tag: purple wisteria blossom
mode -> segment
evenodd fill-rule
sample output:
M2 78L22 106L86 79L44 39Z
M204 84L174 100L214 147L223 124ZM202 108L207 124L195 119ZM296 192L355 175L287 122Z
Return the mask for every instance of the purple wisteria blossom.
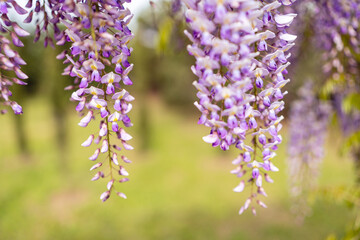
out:
M329 103L321 101L316 97L312 82L306 82L303 87L299 89L298 94L299 99L292 103L290 113L289 135L288 152L288 168L289 174L290 192L294 200L293 208L300 222L310 211L307 204L307 199L309 192L313 190L316 185L320 165L324 155L324 143L326 136L331 110Z
M23 15L27 13L25 9L18 5L16 1L12 0L8 1L0 1L0 15L1 19L0 24L0 29L1 33L0 40L0 88L0 104L11 107L15 114L23 114L22 107L18 103L10 99L12 93L9 89L14 83L20 85L28 85L23 80L29 77L21 71L21 65L25 65L26 63L15 49L13 46L18 47L23 47L24 45L20 39L20 37L24 37L29 35L29 33L23 29L14 21L8 17L10 11L14 11L15 14ZM0 113L5 113L7 109L0 109ZM15 77L11 74L15 72Z
M297 15L292 13L284 14L279 10L283 5L289 6L295 1L263 1L251 0L247 1L227 0L222 1L210 0L199 1L191 0L184 0L187 7L186 17L190 30L184 32L192 42L188 47L188 52L196 58L196 64L192 67L192 71L199 79L192 84L198 89L197 95L199 99L195 104L202 114L198 123L211 128L210 134L204 137L204 141L227 151L232 144L241 151L237 158L232 163L237 167L230 172L243 180L234 188L234 192L242 192L246 186L250 186L251 192L249 197L240 209L239 215L251 206L252 212L256 214L254 202L263 207L267 206L258 199L259 195L267 196L263 187L263 182L273 182L268 173L279 171L273 162L276 155L275 151L283 140L279 132L282 128L280 112L284 107L283 96L288 93L282 89L290 80L285 78L289 55L287 51L293 46L296 36L286 31Z
M360 63L359 59L360 49L360 0L303 0L294 5L298 12L302 12L302 16L294 27L294 31L301 32L308 26L314 34L313 38L313 44L323 51L323 71L327 80L323 90L329 94L335 94L342 91L348 93L360 91L358 85L360 73Z
M357 109L351 109L351 111L350 112L346 112L343 107L343 103L345 96L346 98L347 93L337 93L333 95L332 103L333 107L337 115L340 127L341 127L342 133L346 136L348 136L360 130L360 111Z
M360 0L336 0L328 1L322 0L317 2L315 21L315 31L318 35L318 40L320 44L324 49L324 71L329 78L337 81L342 88L354 90L358 92L358 84L360 73L360 62L357 56L360 54Z
M64 14L66 14L66 10L62 7L64 3L71 4L71 1L57 0L47 0L43 1L37 0L28 0L26 6L25 6L28 10L28 14L23 23L35 23L36 27L35 32L34 42L38 42L42 34L44 37L44 46L46 47L49 45L54 47L54 40L59 41L60 39L64 39L64 31L60 30L61 19L64 19Z
M99 131L90 135L81 145L88 148L93 142L98 146L93 154L89 159L97 162L89 169L96 172L91 180L95 181L101 178L108 178L107 190L101 194L100 199L105 202L114 190L121 198L126 198L125 194L116 190L116 183L127 182L129 174L123 166L131 161L121 153L122 149L129 150L134 148L127 143L132 138L123 127L131 127L132 123L128 115L132 108L131 102L135 99L124 89L125 85L133 84L128 75L134 66L127 61L132 51L128 46L129 41L134 37L127 26L132 18L130 11L123 5L131 0L105 1L59 1L55 8L61 13L60 22L66 26L63 37L58 40L57 44L72 43L70 50L62 53L58 56L59 60L65 58L64 64L70 64L64 69L64 74L75 78L74 85L67 88L74 90L70 99L79 102L75 110L84 115L78 126L85 127L93 120L99 119Z
M297 26L306 26L313 30L314 36L312 37L314 45L323 52L322 61L324 77L324 83L321 92L327 95L331 98L342 129L344 134L347 135L359 130L359 114L356 106L348 105L346 110L351 112L344 111L342 102L352 95L360 95L360 88L359 90L360 73L360 0L319 0L315 1L305 0L303 1L298 1L295 7L303 13Z

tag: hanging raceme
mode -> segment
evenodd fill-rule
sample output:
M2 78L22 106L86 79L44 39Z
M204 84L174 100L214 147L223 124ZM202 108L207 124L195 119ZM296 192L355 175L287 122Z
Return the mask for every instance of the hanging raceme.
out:
M99 119L99 131L89 136L81 145L88 148L93 142L98 145L94 153L89 159L97 162L89 169L96 172L91 180L95 181L101 178L108 178L107 189L100 197L101 201L106 201L114 191L121 197L126 198L126 195L117 189L116 183L122 183L128 181L128 173L123 166L131 161L121 152L125 150L130 150L134 148L127 143L132 138L126 131L124 127L131 127L132 123L128 115L132 108L131 102L135 99L126 91L124 87L133 83L128 76L133 67L127 60L133 50L127 46L133 35L127 26L132 18L130 11L123 4L131 0L122 0L120 1L65 1L57 8L62 10L62 16L60 20L66 27L65 33L62 38L58 40L57 44L71 43L70 51L66 51L60 54L57 58L65 58L64 64L70 64L64 69L64 74L75 78L74 85L67 87L74 90L71 99L79 102L75 110L84 115L78 126L87 127L91 120Z
M290 80L284 77L287 72L289 54L287 52L294 44L296 36L286 32L296 15L292 13L284 14L279 10L283 5L291 5L293 1L262 1L252 0L246 1L226 0L222 1L210 0L201 1L189 0L184 0L187 7L186 17L190 30L184 32L192 42L188 47L188 52L196 58L196 64L192 67L192 71L199 79L192 84L198 89L197 97L200 99L195 104L202 114L198 123L211 128L209 135L204 137L204 141L227 151L232 144L241 151L237 158L232 163L237 167L230 172L243 179L233 190L241 193L247 185L251 190L250 196L239 210L240 215L255 202L262 207L267 207L257 196L261 195L267 196L263 187L263 181L273 182L268 173L279 171L273 163L277 146L283 141L279 132L282 127L283 116L279 116L280 112L284 107L283 96L288 92L281 90ZM252 206L252 212L256 214L255 206Z
M316 186L320 165L324 155L324 145L329 121L329 117L332 109L328 102L323 102L316 97L315 91L312 82L306 82L298 92L299 99L293 102L290 109L290 113L288 155L288 169L290 192L293 198L293 207L299 219L302 220L309 212L307 201L308 195Z
M14 1L0 1L0 17L1 15L0 29L1 33L0 40L0 104L11 107L15 114L22 114L23 112L22 107L16 102L10 99L13 93L9 89L14 83L20 85L28 85L23 80L29 77L21 71L21 65L25 65L26 63L19 54L11 45L12 44L17 47L22 47L24 46L19 37L24 37L29 35L29 33L20 27L15 21L11 20L8 16L11 10L15 14L23 15L28 14L26 10L17 4L17 2L13 0ZM6 113L7 109L0 109L0 113ZM10 40L4 35L9 35ZM15 73L15 76L11 73Z

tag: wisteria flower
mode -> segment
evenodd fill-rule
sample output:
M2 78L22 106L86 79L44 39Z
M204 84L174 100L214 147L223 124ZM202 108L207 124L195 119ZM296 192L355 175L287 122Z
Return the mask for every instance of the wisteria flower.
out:
M316 185L319 169L324 153L324 143L328 126L331 109L329 103L320 101L316 97L312 82L308 82L298 91L299 99L293 102L291 106L289 130L288 157L288 165L290 189L291 194L294 199L294 208L298 217L300 220L308 214L309 210L307 204L307 196L309 191L313 190Z
M240 155L232 162L237 168L230 172L243 179L233 191L242 192L248 186L253 186L249 197L239 211L240 214L251 206L252 212L257 213L252 203L256 203L262 207L267 207L264 203L258 199L258 195L266 195L263 186L263 181L272 182L269 173L279 170L273 162L277 145L283 141L279 132L282 127L280 112L284 107L283 96L288 93L282 89L290 81L284 77L287 72L289 54L287 52L294 44L296 36L286 31L295 18L296 14L292 13L283 14L279 9L283 5L289 6L293 1L260 1L254 0L244 1L226 0L222 1L210 0L201 1L189 0L183 0L188 8L185 15L189 26L189 31L184 31L192 43L188 48L189 53L196 58L196 63L191 69L198 78L193 84L198 91L197 95L199 99L194 105L202 112L198 123L210 127L210 133L202 139L215 147L219 146L222 150L228 150L232 145L240 150Z
M23 47L24 45L20 39L20 37L25 37L31 35L19 26L16 21L11 20L8 16L9 10L13 8L17 14L22 15L27 14L27 11L16 3L16 1L8 1L10 2L0 1L0 15L2 20L0 24L0 31L3 33L0 37L0 67L1 71L0 78L0 104L2 105L11 107L15 114L19 115L23 113L22 107L16 102L11 99L12 93L9 88L12 84L25 85L28 83L21 81L29 77L21 71L21 66L26 64L17 51L13 48L12 44L16 47ZM7 109L0 109L0 113L6 113ZM12 76L11 72L15 73L15 77Z
M78 102L76 110L84 116L78 124L82 127L86 127L94 120L99 119L99 131L90 135L81 145L88 148L92 143L99 145L89 160L97 162L89 169L98 171L91 180L95 181L101 178L109 178L107 189L99 198L105 202L115 190L118 196L126 198L125 194L117 190L117 184L127 182L128 178L122 177L129 175L122 163L118 162L118 152L123 151L121 146L126 150L134 149L128 142L132 137L122 128L120 122L126 127L133 126L128 114L132 108L131 102L135 99L124 89L124 85L129 85L133 83L128 76L133 67L127 60L133 50L127 46L133 35L127 26L132 17L130 11L123 5L131 0L119 0L117 1L89 1L85 3L81 1L51 1L53 13L50 21L59 22L65 25L66 29L56 36L57 44L61 45L67 42L71 43L70 51L65 51L57 57L63 59L65 64L70 64L64 69L64 74L74 77L74 85L67 89L75 89L71 96L72 100ZM122 159L127 159L124 155L120 155ZM124 161L125 164L131 161Z

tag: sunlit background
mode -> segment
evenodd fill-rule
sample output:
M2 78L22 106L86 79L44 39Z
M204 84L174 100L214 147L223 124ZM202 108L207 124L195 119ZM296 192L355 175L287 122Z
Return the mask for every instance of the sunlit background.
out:
M266 183L265 188L269 196L264 200L269 208L258 210L257 217L247 212L239 217L238 212L249 192L235 193L231 190L237 185L239 180L230 173L232 166L231 161L238 155L236 150L225 152L213 148L201 140L208 132L208 128L196 124L200 113L193 105L196 97L196 90L191 84L195 79L190 70L194 60L185 50L187 41L183 34L184 24L179 16L171 16L169 4L156 1L151 8L148 1L142 0L130 5L138 16L132 26L136 36L132 44L134 51L130 60L136 64L132 76L135 85L128 89L136 99L130 116L135 126L127 131L135 137L131 142L136 149L127 154L133 163L127 166L131 181L122 185L127 201L114 195L104 203L98 198L105 189L106 181L90 182L93 175L89 170L92 165L88 158L93 152L93 147L85 148L79 146L97 126L94 122L87 128L82 128L77 125L80 119L75 111L75 103L69 101L70 93L63 90L72 80L61 75L63 64L54 58L62 49L43 49L42 43L33 44L31 38L26 39L25 49L18 49L28 65L23 68L30 77L28 87L14 87L14 97L23 107L24 115L5 114L0 117L0 239L155 239L252 239L286 240L307 239L326 239L329 235L342 236L352 215L347 206L319 193L334 186L348 186L354 182L353 164L349 156L341 153L342 138L336 125L332 124L327 136L325 156L319 180L319 191L309 195L312 213L301 223L292 210L292 203L289 193L287 170L287 122L282 132L284 143L280 145L276 162L281 171L273 174L274 184ZM298 66L290 70L292 81L287 87L289 92L287 106L296 96L296 90L307 77L317 78L316 55L310 46L303 50Z

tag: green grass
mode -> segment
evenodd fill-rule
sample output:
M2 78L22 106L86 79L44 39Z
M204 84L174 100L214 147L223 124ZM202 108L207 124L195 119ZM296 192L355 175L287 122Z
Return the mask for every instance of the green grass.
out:
M236 213L248 195L231 192L239 180L229 173L232 168L231 162L237 151L224 153L212 148L200 139L209 131L204 127L196 125L197 116L189 113L177 113L175 109L161 105L155 97L145 101L151 109L149 119L150 123L150 145L148 151L140 151L141 130L138 123L136 105L133 114L135 126L130 132L135 136L132 142L136 149L126 154L134 162L126 168L130 173L131 181L123 185L122 191L128 195L127 200L112 196L105 204L99 200L99 196L105 189L106 181L90 182L92 175L88 170L93 164L86 159L93 153L94 148L84 148L79 146L87 137L90 129L97 129L96 123L85 129L77 126L79 119L74 112L69 110L67 151L60 156L55 139L55 124L50 113L50 108L43 99L33 99L23 106L26 113L23 117L26 127L26 134L29 141L31 154L26 156L19 154L14 133L14 118L11 113L0 117L0 194L0 239L140 239L167 239L171 240L184 239L293 239L325 239L331 232L341 236L347 221L351 219L351 214L344 206L336 205L320 199L315 202L312 215L300 226L295 220L295 216L290 213L291 202L288 195L286 169L286 141L278 150L277 164L281 171L272 175L276 183L264 185L269 197L265 199L268 209L259 209L258 216L254 217L248 212L240 216ZM323 165L320 180L320 186L331 186L351 184L354 180L351 161L338 154L339 138L333 131L328 138L326 159Z

